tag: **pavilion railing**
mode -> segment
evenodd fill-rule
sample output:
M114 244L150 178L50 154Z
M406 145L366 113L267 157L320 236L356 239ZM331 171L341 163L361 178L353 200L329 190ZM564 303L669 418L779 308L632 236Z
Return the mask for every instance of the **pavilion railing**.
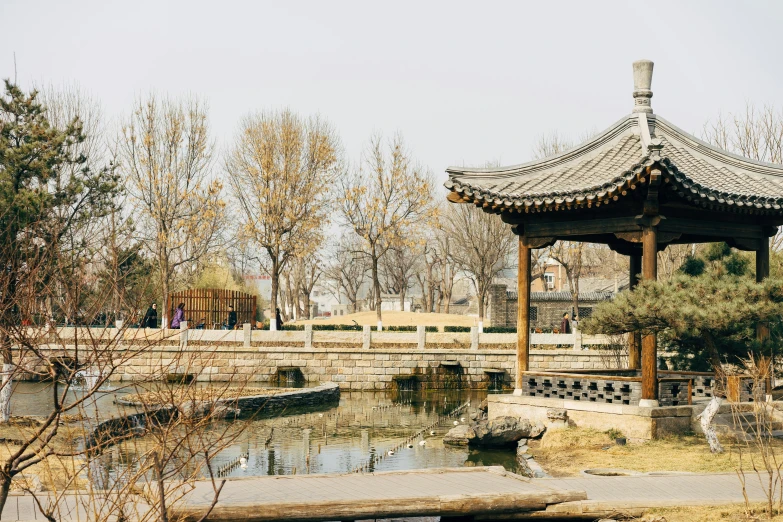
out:
M556 372L524 372L522 386L522 395L526 396L601 403L609 404L638 405L641 398L641 376L637 370L620 369L616 370L606 369L604 370L564 370ZM691 405L694 399L712 398L715 382L715 374L706 372L672 371L658 371L658 400L661 406ZM754 386L766 384L755 382L752 376L737 375L728 377L728 382L724 384L729 400L733 402L752 402L754 395Z

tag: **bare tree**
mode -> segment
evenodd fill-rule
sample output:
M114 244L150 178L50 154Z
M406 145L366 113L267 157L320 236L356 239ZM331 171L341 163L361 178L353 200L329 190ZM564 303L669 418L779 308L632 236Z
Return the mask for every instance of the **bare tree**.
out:
M508 226L493 216L467 204L455 204L448 207L441 220L443 229L451 238L451 254L458 267L468 275L474 286L478 303L479 325L483 326L489 288L498 273L511 265L515 237Z
M369 269L367 258L360 249L359 238L353 235L340 235L340 241L332 247L331 263L325 268L325 278L329 282L328 286L339 302L343 292L351 306L352 312L356 314L360 292L364 284Z
M288 110L277 112L265 112L245 117L224 165L242 218L242 233L268 254L270 263L269 270L272 286L270 307L273 314L277 304L281 275L291 260L317 250L323 241L323 231L330 215L332 200L329 196L329 191L340 169L340 145L338 137L326 121L317 117L305 119Z
M705 140L725 150L759 161L779 164L783 164L783 110L777 108L773 105L765 105L760 109L748 102L743 113L725 115L719 114L715 121L705 124L702 135ZM772 248L777 251L783 248L783 235L780 229L773 239Z
M224 214L224 203L221 198L222 184L217 180L211 180L213 162L214 144L210 137L205 103L194 99L180 101L169 99L162 100L151 94L147 99L137 101L133 113L123 126L120 147L122 155L122 170L127 180L128 189L134 200L139 221L137 230L143 243L154 259L159 278L161 295L164 306L163 321L166 322L166 301L178 272L185 270L191 275L195 274L198 262L212 252L219 243Z
M406 148L402 138L399 134L385 146L381 135L375 135L370 140L358 168L341 179L342 198L340 203L343 220L352 228L361 239L362 249L369 260L372 282L372 290L378 323L382 324L380 268L380 260L393 247L411 248L407 238L413 226L432 211L432 183L428 172L413 162L410 152Z
M311 295L315 286L323 274L323 267L321 259L318 255L314 254L306 257L297 259L293 265L293 271L295 275L296 292L302 297L302 303L303 319L311 319Z
M412 238L408 238L407 245L396 246L389 249L383 258L381 264L382 274L388 294L398 294L400 301L400 310L404 312L405 306L405 299L408 291L411 287L415 278L416 270L420 256L419 252L421 241Z
M579 284L584 264L584 259L585 243L581 242L559 241L548 249L548 257L556 261L563 266L572 296L572 307L575 315L578 315L579 291Z

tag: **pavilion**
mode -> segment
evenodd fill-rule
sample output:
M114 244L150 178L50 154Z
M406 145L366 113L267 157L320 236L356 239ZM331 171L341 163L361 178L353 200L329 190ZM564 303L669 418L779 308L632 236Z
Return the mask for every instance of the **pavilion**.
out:
M618 253L629 256L632 286L640 276L648 280L657 278L657 253L672 244L725 241L737 249L756 252L756 273L759 281L769 275L769 239L783 222L783 166L759 162L723 151L690 135L654 113L651 106L653 62L644 60L633 63L633 112L588 142L563 153L520 165L496 168L448 168L448 200L455 203L472 203L508 223L519 237L516 395L523 395L529 379L529 337L530 269L531 249L548 247L558 240L580 241L605 244ZM658 378L656 337L634 335L629 338L629 369L639 372L640 396L627 395L623 403L651 408L658 406L659 392L667 378ZM594 401L595 397L569 391L568 396ZM768 335L768 329L760 324L756 333L761 339ZM556 383L566 390L568 384Z

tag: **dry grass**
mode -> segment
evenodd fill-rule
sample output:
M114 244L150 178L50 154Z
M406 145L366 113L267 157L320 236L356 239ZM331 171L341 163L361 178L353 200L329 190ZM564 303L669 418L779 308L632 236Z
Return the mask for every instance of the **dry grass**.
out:
M783 522L783 514L779 514L770 519L765 517L763 506L752 505L750 513L746 512L745 506L733 505L735 506L699 506L691 507L651 509L645 512L645 516L641 520L654 520L658 517L662 517L668 522L709 522L720 521L733 522L768 521Z
M83 466L84 461L80 458L51 456L43 461L29 468L21 475L15 477L12 486L12 490L19 491L26 487L33 490L40 489L47 491L61 491L65 489L74 489L84 486L84 480L76 476ZM40 425L39 421L32 418L14 417L9 424L0 424L0 463L5 462L8 458L19 450L19 445L16 441L28 440ZM50 445L56 451L66 453L74 450L77 438L84 435L82 429L78 426L61 426Z
M478 318L464 315L450 314L403 312L386 311L382 313L384 326L465 326L469 327L476 326ZM291 324L354 324L354 320L360 325L376 326L377 322L376 311L360 312L343 316L337 316L326 319L297 321Z
M144 404L150 406L171 404L192 401L202 401L227 400L236 398L263 395L269 396L298 390L294 388L245 387L241 388L211 387L204 387L202 388L171 388L134 394L127 394L122 397L122 401L138 404Z
M616 445L605 432L581 428L571 428L546 433L538 447L531 449L537 460L546 471L554 476L572 476L590 468L621 468L640 472L663 471L707 472L732 472L738 470L740 463L739 455L742 448L742 467L752 471L751 455L757 452L752 446L731 444L724 442L726 451L722 454L712 454L704 438L700 436L681 436L652 441L642 444ZM783 452L783 441L774 440L772 446Z

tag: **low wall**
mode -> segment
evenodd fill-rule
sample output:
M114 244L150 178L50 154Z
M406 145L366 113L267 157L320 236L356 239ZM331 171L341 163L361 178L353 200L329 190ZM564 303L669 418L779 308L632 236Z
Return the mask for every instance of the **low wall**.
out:
M224 404L232 408L239 408L241 417L256 415L262 416L298 413L302 410L308 410L336 405L340 398L340 389L335 383L325 383L318 386L270 395L263 395L216 399L215 404ZM160 423L168 423L177 410L170 406L157 408L147 412L136 412L102 421L93 430L86 440L87 450L95 450L110 444L130 437L144 435L151 418ZM143 405L118 398L115 403L132 407Z
M122 363L114 374L112 380L133 381L164 373L195 375L200 382L223 382L239 379L258 382L270 382L276 378L278 370L287 367L298 367L307 382L336 382L344 390L380 390L393 387L397 378L416 378L422 387L441 388L445 372L457 372L463 388L488 388L492 382L491 374L501 374L500 381L505 389L512 387L516 361L516 351L507 349L423 349L374 346L370 349L354 348L249 347L216 344L201 346L191 344L186 347L155 345L142 348L126 345L112 349L111 353L118 359L124 358L128 349L140 352ZM572 368L589 369L606 369L610 359L599 351L551 350L530 350L532 369ZM53 347L43 351L52 357L66 356L73 350Z
M646 441L689 432L692 428L693 406L680 406L649 408L630 405L599 403L546 398L490 394L488 398L488 417L510 416L526 418L533 422L541 422L549 429L555 429L567 426L573 426L596 429L600 431L617 430L629 439L636 441ZM566 411L565 423L559 418L553 421L551 412Z
M436 388L451 386L457 379L463 388L511 387L516 363L516 334L428 333L368 332L302 331L198 330L63 328L49 334L41 350L50 357L70 357L77 339L82 350L91 345L106 346L115 361L123 361L111 379L125 381L140 380L163 373L192 374L200 381L224 382L238 378L258 382L272 382L282 368L299 368L307 382L336 382L344 390L380 390L391 388L405 380L416 380L415 387ZM609 341L601 336L581 338L578 334L537 334L539 345L567 347L530 350L531 370L574 369L580 370L613 368L618 366L618 357L610 351L597 349ZM581 341L598 343L591 349L572 349L569 344Z

